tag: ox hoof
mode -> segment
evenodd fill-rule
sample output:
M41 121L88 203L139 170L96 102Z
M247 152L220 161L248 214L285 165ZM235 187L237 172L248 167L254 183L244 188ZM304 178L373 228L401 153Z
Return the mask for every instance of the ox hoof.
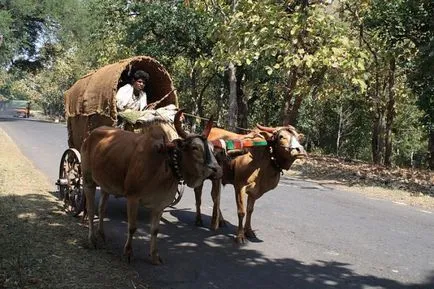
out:
M126 255L128 264L130 264L133 257L133 254L129 254L131 255Z
M217 231L219 228L220 227L218 222L213 222L210 227L213 231Z
M203 227L203 223L202 219L196 219L195 224L195 225L199 227Z
M253 230L249 229L250 230L245 230L245 234L246 238L257 238L256 235Z
M239 235L235 238L235 242L238 244L244 244L246 240L245 239L244 235Z
M89 248L92 248L97 249L97 240L96 236L92 235L93 236L89 236L88 242L89 244Z
M133 252L131 248L130 249L126 248L124 248L124 256L128 257L127 258L128 263L131 263L131 260L133 256Z
M155 256L151 257L151 263L154 265L162 265L163 263L163 261L160 256L156 255L158 256Z
M104 244L106 242L105 233L104 232L99 230L98 233L99 236L103 242Z

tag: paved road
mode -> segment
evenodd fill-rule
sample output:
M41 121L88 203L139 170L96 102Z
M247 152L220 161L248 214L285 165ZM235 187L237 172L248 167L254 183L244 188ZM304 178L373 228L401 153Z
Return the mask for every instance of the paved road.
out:
M216 233L204 228L194 227L194 198L192 190L188 189L176 209L169 209L164 213L159 236L159 248L165 264L161 266L152 266L147 262L149 230L147 211L141 211L138 234L134 243L135 259L131 265L142 277L158 288L247 288L252 289L273 288L339 288L343 289L388 288L434 288L434 213L386 201L377 200L354 193L342 192L316 184L296 179L283 178L278 187L258 201L253 216L253 225L259 239L240 247L234 244L233 236L237 225L233 189L227 186L222 193L222 211L229 223L228 227ZM57 177L58 163L66 145L66 129L64 125L16 119L2 118L0 122L0 128L6 131L21 149L48 178L53 184ZM125 203L122 199L111 199L109 204L107 232L109 249L120 256L126 236ZM205 225L210 225L211 203L208 192L204 196Z

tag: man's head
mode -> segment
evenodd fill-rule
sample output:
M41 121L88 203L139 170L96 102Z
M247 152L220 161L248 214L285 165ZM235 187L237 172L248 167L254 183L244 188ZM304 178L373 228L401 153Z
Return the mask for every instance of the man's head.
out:
M137 91L143 91L146 84L150 77L148 73L143 71L144 70L138 70L134 73L133 78L133 88Z

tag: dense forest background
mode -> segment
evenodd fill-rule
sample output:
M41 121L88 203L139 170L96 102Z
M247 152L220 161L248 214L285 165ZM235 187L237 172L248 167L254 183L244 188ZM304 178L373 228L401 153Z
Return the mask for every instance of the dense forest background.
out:
M434 168L434 0L342 0L338 1L304 0L192 0L175 1L141 0L0 0L0 100L21 99L37 104L49 115L63 115L63 93L79 78L91 70L131 56L146 55L154 57L166 67L175 82L181 106L194 115L206 117L212 114L218 117L218 124L234 131L252 127L257 123L273 126L291 124L306 135L306 148L314 152L370 161L376 164Z

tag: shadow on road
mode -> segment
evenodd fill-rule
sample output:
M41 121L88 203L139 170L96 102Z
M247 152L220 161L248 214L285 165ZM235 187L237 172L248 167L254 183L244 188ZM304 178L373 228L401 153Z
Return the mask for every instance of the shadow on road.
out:
M237 231L235 225L228 223L226 227L214 232L208 229L194 226L195 218L195 213L189 209L168 209L163 215L158 243L160 253L165 263L161 266L151 266L148 260L149 250L149 221L146 210L140 210L141 222L133 244L134 248L135 258L131 266L139 273L140 277L157 288L247 288L251 289L268 288L314 288L318 289L327 288L355 289L374 288L406 288L411 289L422 288L433 289L434 271L430 280L423 284L404 284L394 280L368 275L359 275L351 269L351 264L318 260L312 264L307 264L291 258L273 259L267 258L259 251L235 244L233 233ZM121 254L126 235L127 226L123 221L113 219L108 222L112 228L115 223L122 224L116 236L109 236L110 240L107 244L114 254ZM204 224L209 224L211 217L204 214L203 218ZM126 216L125 208L119 210Z
M21 121L24 119L21 118L16 118L16 117L1 115L0 113L0 121L3 122Z

